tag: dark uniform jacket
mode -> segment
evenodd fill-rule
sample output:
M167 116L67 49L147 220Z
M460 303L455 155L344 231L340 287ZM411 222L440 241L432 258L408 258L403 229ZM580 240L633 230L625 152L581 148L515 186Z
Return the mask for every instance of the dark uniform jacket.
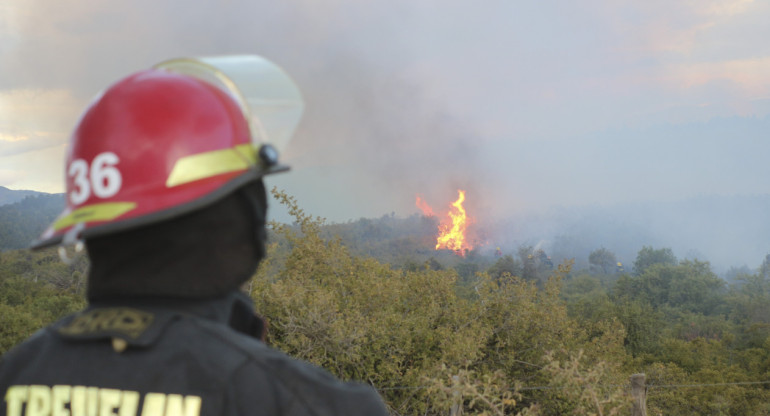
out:
M247 297L235 293L224 298L204 301L158 300L138 300L95 304L40 331L4 356L0 366L0 394L4 399L0 415L118 416L270 415L388 415L385 407L377 393L367 385L341 382L322 369L293 359L267 346L256 337L262 330L262 320L256 316Z

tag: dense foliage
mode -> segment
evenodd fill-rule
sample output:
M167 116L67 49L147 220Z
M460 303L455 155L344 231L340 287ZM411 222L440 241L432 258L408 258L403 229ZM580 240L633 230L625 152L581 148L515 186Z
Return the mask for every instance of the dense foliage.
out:
M37 238L62 210L64 206L64 199L62 195L36 194L25 198L21 201L0 206L0 251L24 248Z
M628 376L645 372L648 388L648 414L686 415L699 414L770 414L770 255L756 271L736 271L729 283L713 273L707 261L675 258L670 249L644 247L628 272L617 266L611 248L599 247L589 256L586 270L573 270L572 263L554 264L536 249L524 246L514 254L486 256L474 251L463 257L433 249L429 236L435 226L432 219L416 216L401 220L392 216L329 226L305 214L289 196L275 192L296 218L295 225L274 224L269 255L247 287L260 312L269 318L269 343L289 354L319 364L340 377L368 382L380 391L393 414L447 414L452 407L462 406L466 414L629 414ZM60 262L56 252L11 251L0 253L0 353L5 351L39 327L84 305L82 293L87 259L79 256L71 265Z
M83 293L87 263L85 255L68 265L62 262L54 249L37 252L22 250L0 253L0 354L4 352L30 335L35 331L63 316L83 308L85 304Z

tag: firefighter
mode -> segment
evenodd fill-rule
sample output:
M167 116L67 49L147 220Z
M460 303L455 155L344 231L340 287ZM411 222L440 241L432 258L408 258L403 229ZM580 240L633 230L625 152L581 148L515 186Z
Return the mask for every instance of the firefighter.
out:
M322 369L290 358L264 344L265 322L253 311L253 302L239 289L254 273L265 252L267 198L262 176L288 169L278 162L276 146L290 137L302 111L302 99L294 84L279 67L255 55L172 60L129 76L112 85L86 109L71 137L65 166L67 209L34 244L33 248L84 244L91 261L87 289L88 308L41 330L5 355L0 365L0 415L243 415L387 415L387 410L375 390L364 384L341 382Z
M550 257L546 254L544 250L540 249L538 249L535 253L540 266L549 270L553 268L553 263Z

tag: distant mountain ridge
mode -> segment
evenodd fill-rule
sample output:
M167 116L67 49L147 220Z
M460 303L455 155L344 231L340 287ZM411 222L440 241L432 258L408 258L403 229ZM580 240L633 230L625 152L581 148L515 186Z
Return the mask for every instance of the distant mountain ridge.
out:
M705 196L668 202L631 203L606 207L586 207L558 209L533 215L513 216L484 231L479 250L492 252L499 246L504 254L516 254L519 247L527 245L543 249L557 261L574 257L578 269L588 267L587 259L591 251L603 247L613 252L618 260L630 267L641 247L671 248L679 259L689 258L709 261L719 274L733 267L747 266L751 269L759 267L770 249L770 194L763 195ZM380 219L363 219L353 222L327 225L324 231L326 236L338 235L359 254L376 257L388 262L402 261L424 247L427 258L435 254L430 240L435 237L435 224L420 218L387 216ZM65 208L65 194L47 194L33 191L24 200L0 206L0 251L26 248ZM0 194L25 192L0 187Z
M3 186L0 186L0 206L14 203L20 201L29 196L36 195L51 195L46 193L36 191L28 190L13 190Z
M22 200L0 206L0 251L19 249L28 247L62 211L65 205L64 194L50 194L31 191L30 195L25 196ZM14 192L24 192L22 191L10 191Z

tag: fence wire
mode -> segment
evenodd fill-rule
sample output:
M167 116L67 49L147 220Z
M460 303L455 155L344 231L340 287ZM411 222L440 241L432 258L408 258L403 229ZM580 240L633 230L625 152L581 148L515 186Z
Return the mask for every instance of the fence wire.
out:
M735 382L713 383L674 384L665 384L661 385L649 384L644 385L647 389L664 388L686 388L709 387L731 386L752 385L757 385L770 384L770 380L764 381L753 381ZM549 390L559 390L567 388L567 386L525 386L516 390L518 391ZM388 387L376 388L377 391L410 390L416 390L427 389L429 386L396 386L392 387ZM611 387L630 387L629 383L622 385L593 385L591 386L604 388Z

